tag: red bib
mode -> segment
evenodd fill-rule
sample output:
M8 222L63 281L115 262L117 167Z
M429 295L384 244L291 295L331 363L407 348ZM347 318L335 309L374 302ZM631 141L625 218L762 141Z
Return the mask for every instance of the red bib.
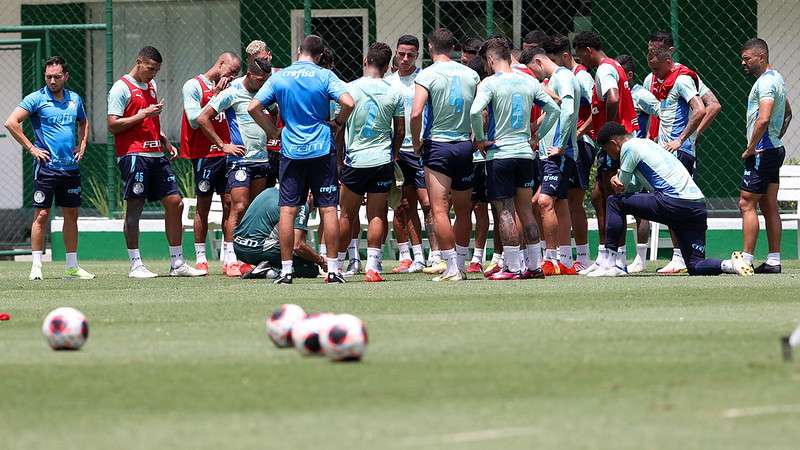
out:
M669 93L674 86L679 75L686 75L692 78L697 89L699 89L699 78L695 72L682 64L675 64L663 82L657 80L653 74L650 91L660 102L666 99ZM651 116L648 133L648 137L653 140L657 140L659 132L660 120L657 116Z
M618 84L619 100L616 121L620 123L625 129L627 133L633 133L639 129L638 122L626 74L624 70L616 60L605 57L600 64L611 64L617 71L619 80ZM592 100L592 126L595 132L598 133L607 120L606 113L606 101L596 90L596 85Z
M182 117L180 155L184 158L193 159L224 156L224 152L209 140L205 135L200 128L195 129L191 127L185 112ZM217 135L226 143L230 143L229 130L228 125L225 119L225 112L219 111L216 117L212 119L212 125ZM199 75L194 78L200 86L201 90L200 106L203 107L213 98L213 93Z
M116 153L118 157L133 153L162 152L160 122L159 115L146 118L139 124L114 135ZM131 117L136 115L138 111L158 102L155 87L152 81L148 83L147 91L143 90L123 76L121 80L128 86L131 95L130 100L123 113L123 117Z

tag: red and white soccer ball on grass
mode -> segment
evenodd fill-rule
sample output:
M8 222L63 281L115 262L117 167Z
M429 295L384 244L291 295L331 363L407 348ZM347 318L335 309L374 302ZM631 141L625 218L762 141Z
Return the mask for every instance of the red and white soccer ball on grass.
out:
M89 335L88 325L85 317L79 310L69 307L60 307L50 312L46 317L43 323L42 331L51 348L55 350L78 350L83 346Z
M304 356L327 356L334 361L359 361L364 354L368 341L366 329L362 321L353 315L324 313L307 315L300 306L289 304L283 304L267 319L267 334L275 345L280 348L285 348L293 346Z

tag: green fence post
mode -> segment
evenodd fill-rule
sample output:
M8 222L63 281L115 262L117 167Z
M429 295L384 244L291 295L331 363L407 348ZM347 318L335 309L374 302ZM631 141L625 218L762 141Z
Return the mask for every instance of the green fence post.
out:
M50 32L49 30L45 29L44 32L44 41L45 53L44 58L48 58L52 56L52 48Z
M114 173L115 169L115 148L112 134L108 131L107 136L106 150L107 154L106 160L107 198L109 219L113 218L117 192ZM106 0L105 5L106 24L105 31L106 55L106 81L107 91L110 91L114 81L113 76L113 17L112 0Z
M670 0L671 31L673 39L675 49L674 58L676 61L680 61L680 36L679 32L680 26L679 13L679 9L678 0Z
M486 0L486 34L487 38L494 34L494 0Z
M312 5L312 0L304 0L304 35L307 36L312 33L312 17L311 13Z

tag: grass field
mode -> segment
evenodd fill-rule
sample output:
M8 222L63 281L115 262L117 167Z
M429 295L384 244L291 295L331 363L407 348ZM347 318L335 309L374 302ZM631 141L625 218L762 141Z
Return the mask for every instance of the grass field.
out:
M358 282L329 287L314 279L285 287L223 278L127 280L125 263L85 263L99 278L88 282L48 279L35 285L27 281L27 263L0 263L0 311L12 314L12 320L0 323L0 449L82 448L87 449L442 449L797 449L800 441L800 361L789 365L780 359L779 337L791 331L800 318L800 264L786 264L782 276L700 278L635 276L622 279L552 278L542 281L496 283L480 280L438 285L421 276L388 276L390 282L372 286ZM366 321L371 343L363 363L337 364L274 348L265 335L264 318L278 304L292 302L312 311L351 312ZM92 334L81 352L52 352L40 334L41 321L50 309L68 304L86 313ZM45 275L61 275L61 263L46 264ZM164 271L165 261L149 267Z

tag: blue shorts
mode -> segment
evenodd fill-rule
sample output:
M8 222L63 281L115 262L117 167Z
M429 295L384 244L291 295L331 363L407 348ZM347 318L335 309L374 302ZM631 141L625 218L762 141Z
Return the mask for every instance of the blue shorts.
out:
M513 198L516 194L517 188L529 188L534 189L535 185L536 169L537 164L535 159L518 158L510 158L508 159L494 159L486 162L487 188L487 196L490 201L495 201Z
M267 178L269 171L269 162L263 162L248 163L240 161L228 163L226 178L227 178L226 191L230 193L233 189L240 188L250 188L251 183L256 180Z
M267 180L267 188L274 187L278 181L279 175L280 161L281 157L280 152L276 151L269 151L268 154L269 159L268 163L268 167L266 176Z
M310 189L314 198L314 206L319 207L328 207L338 205L339 196L336 154L332 153L321 157L306 159L292 159L281 155L280 164L279 186L280 192L279 205L299 207L306 203L308 194Z
M597 173L598 179L601 174L606 172L610 172L612 176L616 173L619 168L619 161L612 158L604 151L602 149L597 152Z
M462 191L471 189L473 184L473 164L472 159L474 150L471 141L436 142L432 141L424 141L423 146L423 164L430 169L441 173L447 176L451 179L451 190Z
M687 170L689 172L690 176L694 177L695 172L696 168L696 158L690 154L681 150L677 150L674 154L677 158Z
M762 151L746 159L744 172L740 188L743 191L759 194L766 194L769 184L778 184L780 179L779 173L785 158L785 147L780 147Z
M592 167L594 164L596 153L596 148L591 144L581 139L578 142L578 153L576 156L576 175L577 185L576 187L585 190L589 189L591 180L590 176Z
M401 151L398 154L397 162L404 176L404 186L414 186L418 189L424 189L426 186L424 175L424 168L422 162L422 158L413 152Z
M540 190L540 194L546 195L560 200L567 199L569 189L579 186L576 177L576 164L574 160L562 155L560 155L541 160L542 174L542 180Z
M149 201L157 201L171 195L179 193L175 175L167 158L163 156L152 157L137 155L124 155L118 162L123 186L124 200L145 198Z
M56 170L41 166L37 163L35 166L34 181L34 189L32 206L36 208L50 209L55 197L55 205L59 207L73 208L81 206L81 184L80 173L78 169L72 170Z
M395 181L394 172L394 163L391 162L380 166L365 168L356 168L345 166L342 168L339 176L341 183L354 193L362 196L368 193L388 193Z
M486 162L483 161L473 163L473 179L472 202L475 203L488 203L487 188L487 175Z
M194 160L195 193L197 197L209 197L216 193L221 196L226 192L227 178L227 165L225 156L219 156L219 157L201 158Z

